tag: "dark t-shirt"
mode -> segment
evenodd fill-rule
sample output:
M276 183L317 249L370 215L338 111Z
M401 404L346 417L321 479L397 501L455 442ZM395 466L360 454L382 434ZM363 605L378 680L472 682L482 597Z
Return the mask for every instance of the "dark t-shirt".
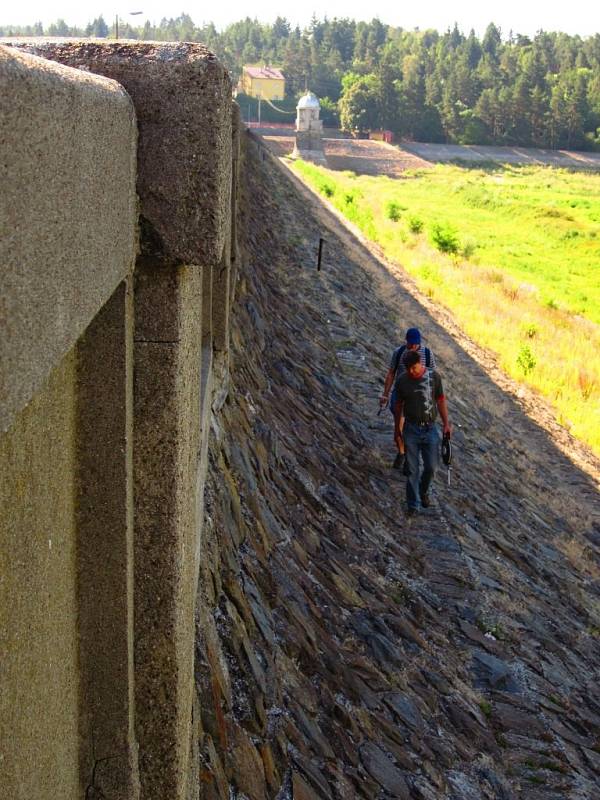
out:
M414 379L407 373L402 374L398 379L396 386L397 399L403 401L403 412L407 421L415 423L426 423L435 421L437 414L437 406L436 401L444 394L441 376L434 370L426 370L421 378Z
M403 358L408 351L405 343L394 350L391 360L390 368L394 373L394 387L399 378L405 371L405 366L403 362ZM436 365L433 352L429 348L419 346L416 352L419 353L421 364L429 369L435 369Z

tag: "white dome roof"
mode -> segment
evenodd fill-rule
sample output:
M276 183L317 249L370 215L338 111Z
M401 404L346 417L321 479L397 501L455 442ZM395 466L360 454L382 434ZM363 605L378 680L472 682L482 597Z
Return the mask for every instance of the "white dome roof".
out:
M318 99L315 94L309 91L305 95L300 98L297 105L297 109L320 109L320 104Z

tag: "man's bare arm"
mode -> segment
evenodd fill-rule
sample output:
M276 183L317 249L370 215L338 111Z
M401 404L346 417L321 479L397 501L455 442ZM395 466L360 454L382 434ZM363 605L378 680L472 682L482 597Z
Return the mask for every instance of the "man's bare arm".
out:
M436 402L437 406L443 425L443 431L444 435L451 435L452 429L449 420L446 398L442 395L441 397L437 398Z
M380 406L385 406L389 400L390 392L393 383L395 372L391 367L387 373L385 378L383 394L380 398Z

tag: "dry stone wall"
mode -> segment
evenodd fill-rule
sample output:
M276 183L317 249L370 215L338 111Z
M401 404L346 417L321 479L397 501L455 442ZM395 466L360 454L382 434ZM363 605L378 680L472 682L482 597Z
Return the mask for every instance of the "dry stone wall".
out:
M464 338L451 336L440 322L441 309L412 294L409 281L399 281L304 190L300 191L252 137L247 137L242 265L232 324L232 389L211 437L206 521L198 607L197 676L203 797L212 800L391 800L596 800L600 783L600 707L597 700L600 525L595 460L586 474L558 450L552 437L466 351ZM455 430L455 463L450 487L437 476L430 508L414 519L404 513L404 478L390 467L394 457L391 418L375 413L391 350L410 324L421 326L441 368ZM317 241L325 233L326 245L322 271L316 270Z

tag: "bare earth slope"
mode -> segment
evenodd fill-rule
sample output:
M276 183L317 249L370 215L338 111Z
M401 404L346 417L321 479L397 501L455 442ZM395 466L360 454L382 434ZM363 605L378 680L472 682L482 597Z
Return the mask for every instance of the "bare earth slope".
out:
M398 146L372 140L359 140L344 138L323 138L323 145L328 167L334 170L349 170L361 175L385 175L389 177L399 178L408 170L427 168L438 162L455 162L469 164L496 162L500 164L543 165L572 169L600 170L600 154L587 152L547 150L534 148L436 144L411 142L403 142ZM291 135L284 135L279 131L265 135L264 139L273 153L279 156L290 155L294 148L295 138Z
M445 316L419 303L368 251L302 195L270 158L260 159L251 140L245 166L248 185L244 263L240 267L233 337L233 385L224 406L214 417L199 609L197 655L201 798L322 800L364 798L594 800L600 796L600 702L598 691L600 652L600 518L597 489L598 464L582 450L578 468L508 392L503 391L445 328ZM409 522L403 510L403 482L391 468L391 421L375 413L389 354L409 324L424 329L444 377L455 430L456 465L450 489L438 475L433 507ZM323 233L327 239L323 271L315 270L316 243Z
M397 178L401 177L406 170L431 167L430 162L408 150L382 142L370 140L363 140L324 138L323 147L329 169L337 170L349 170L362 175L384 175ZM291 154L295 141L293 136L268 135L264 138L272 152L280 156Z
M556 167L575 169L589 169L596 170L600 169L600 154L589 152L521 147L499 147L475 145L454 145L415 143L403 143L402 147L405 151L429 162L457 161L462 162L496 162L504 164L512 164L550 165Z

